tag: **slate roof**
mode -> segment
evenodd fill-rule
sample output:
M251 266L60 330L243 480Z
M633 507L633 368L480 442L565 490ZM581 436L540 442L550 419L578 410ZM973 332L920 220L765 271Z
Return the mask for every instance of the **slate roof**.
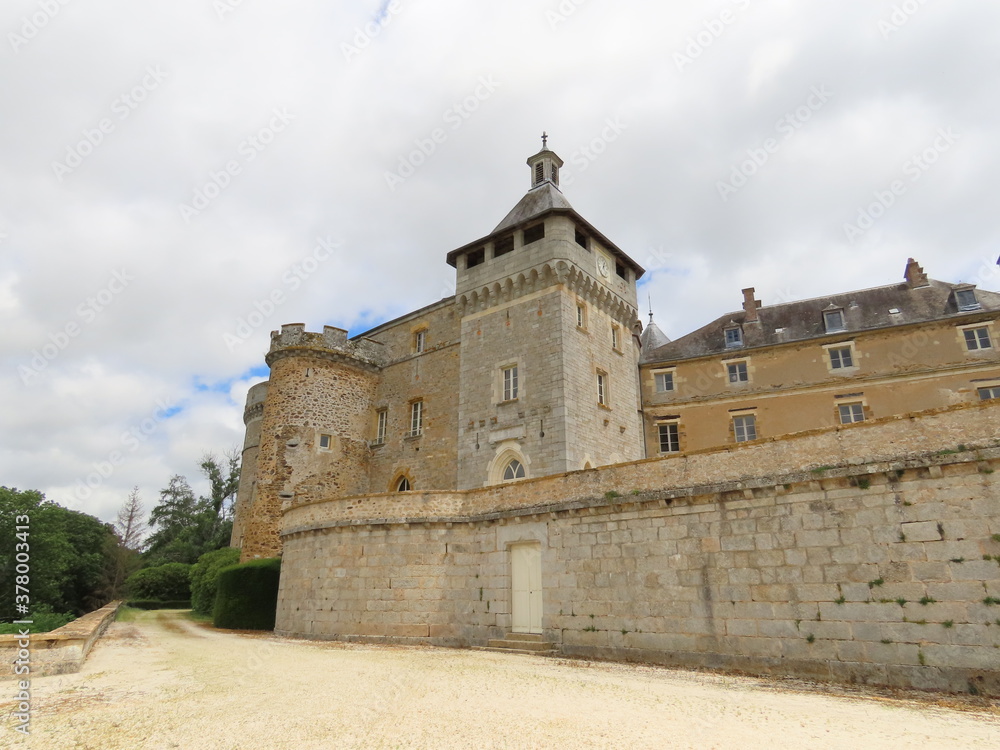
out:
M672 341L662 331L651 319L648 325L645 326L640 335L640 341L641 351L645 352L655 350L668 344Z
M976 288L976 296L981 308L973 311L959 311L954 294L955 289L970 288L968 284L953 284L931 279L926 286L911 288L906 282L806 300L758 308L759 322L746 322L747 313L743 310L727 313L705 326L674 341L648 350L643 348L641 363L663 363L716 354L729 353L737 356L741 352L779 344L837 335L846 339L853 333L950 318L973 316L986 312L1000 311L1000 294ZM837 334L825 332L823 311L839 308L843 310L846 330ZM725 347L725 329L735 325L742 326L744 346L740 347Z
M495 234L507 229L512 228L554 209L574 210L560 190L549 181L545 181L540 185L528 191L493 231L491 234Z

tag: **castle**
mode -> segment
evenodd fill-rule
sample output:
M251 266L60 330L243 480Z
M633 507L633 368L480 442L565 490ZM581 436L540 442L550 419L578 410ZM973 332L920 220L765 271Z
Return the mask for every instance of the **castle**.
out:
M884 509L865 531L847 535L840 527L866 524L859 487L884 486L878 502L898 507L906 485L915 499L931 477L963 496L952 511L969 559L993 552L988 531L1000 532L995 484L985 482L997 452L1000 294L932 279L910 258L901 283L765 307L745 288L742 308L674 341L639 320L635 287L645 270L572 208L558 187L562 160L544 143L529 160L530 190L489 234L446 254L456 273L456 294L355 337L329 325L316 334L295 323L271 334L269 380L250 389L245 414L247 430L232 541L245 559L284 555L277 631L319 637L418 640L446 645L512 645L572 653L803 673L806 664L851 663L854 676L890 684L915 684L907 650L892 654L813 649L786 661L773 652L790 622L820 615L829 602L871 601L869 582L891 575L928 599L927 571L910 565L915 551L890 547L946 541L944 517L932 530L926 508L900 521ZM936 685L975 678L992 690L1000 664L974 675L942 663ZM996 571L977 567L970 581L1000 598ZM857 642L852 628L866 613L851 610L852 624L831 630L830 641ZM973 569L952 563L941 583L965 581ZM968 604L969 590L958 587L946 596ZM765 637L757 620L773 623Z

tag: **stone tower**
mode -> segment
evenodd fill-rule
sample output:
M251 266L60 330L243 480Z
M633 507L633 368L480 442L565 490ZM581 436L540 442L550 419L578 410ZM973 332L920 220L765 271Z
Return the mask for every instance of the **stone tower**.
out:
M242 547L241 560L276 556L281 550L279 531L282 505L367 493L370 455L368 444L369 422L383 356L382 345L368 339L348 340L346 331L326 325L322 333L305 332L303 324L290 324L273 333L266 361L271 369L269 381L250 390L246 414L247 432L232 543Z
M645 271L573 209L559 188L559 171L564 162L543 143L543 149L529 158L530 189L489 235L449 253L448 262L456 268L456 309L461 318L461 356L459 389L458 488L463 489L643 458L637 375L639 349L632 330L637 321L636 281Z

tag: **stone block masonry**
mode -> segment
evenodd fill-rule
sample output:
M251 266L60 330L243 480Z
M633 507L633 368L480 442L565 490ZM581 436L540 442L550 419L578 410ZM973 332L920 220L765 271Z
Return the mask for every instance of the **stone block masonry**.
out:
M917 420L897 419L848 431L853 446L870 446L845 458L842 441L822 432L715 454L713 464L757 468L684 485L664 483L678 458L656 459L494 488L444 493L401 493L355 498L291 507L284 514L284 560L276 630L282 633L320 638L475 646L504 635L511 627L511 544L535 541L541 548L543 635L567 655L795 676L814 679L1000 695L1000 487L996 478L1000 408L980 406L943 410ZM702 479L690 465L681 476Z

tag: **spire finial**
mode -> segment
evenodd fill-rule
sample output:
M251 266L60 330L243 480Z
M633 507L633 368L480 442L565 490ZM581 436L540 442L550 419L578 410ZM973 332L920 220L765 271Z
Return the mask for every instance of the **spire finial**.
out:
M653 313L651 303L651 296L652 295L648 294L649 313L650 323L652 323L653 319Z
M547 133L543 130L542 139L542 144L543 150L547 149L547 141L548 137Z

